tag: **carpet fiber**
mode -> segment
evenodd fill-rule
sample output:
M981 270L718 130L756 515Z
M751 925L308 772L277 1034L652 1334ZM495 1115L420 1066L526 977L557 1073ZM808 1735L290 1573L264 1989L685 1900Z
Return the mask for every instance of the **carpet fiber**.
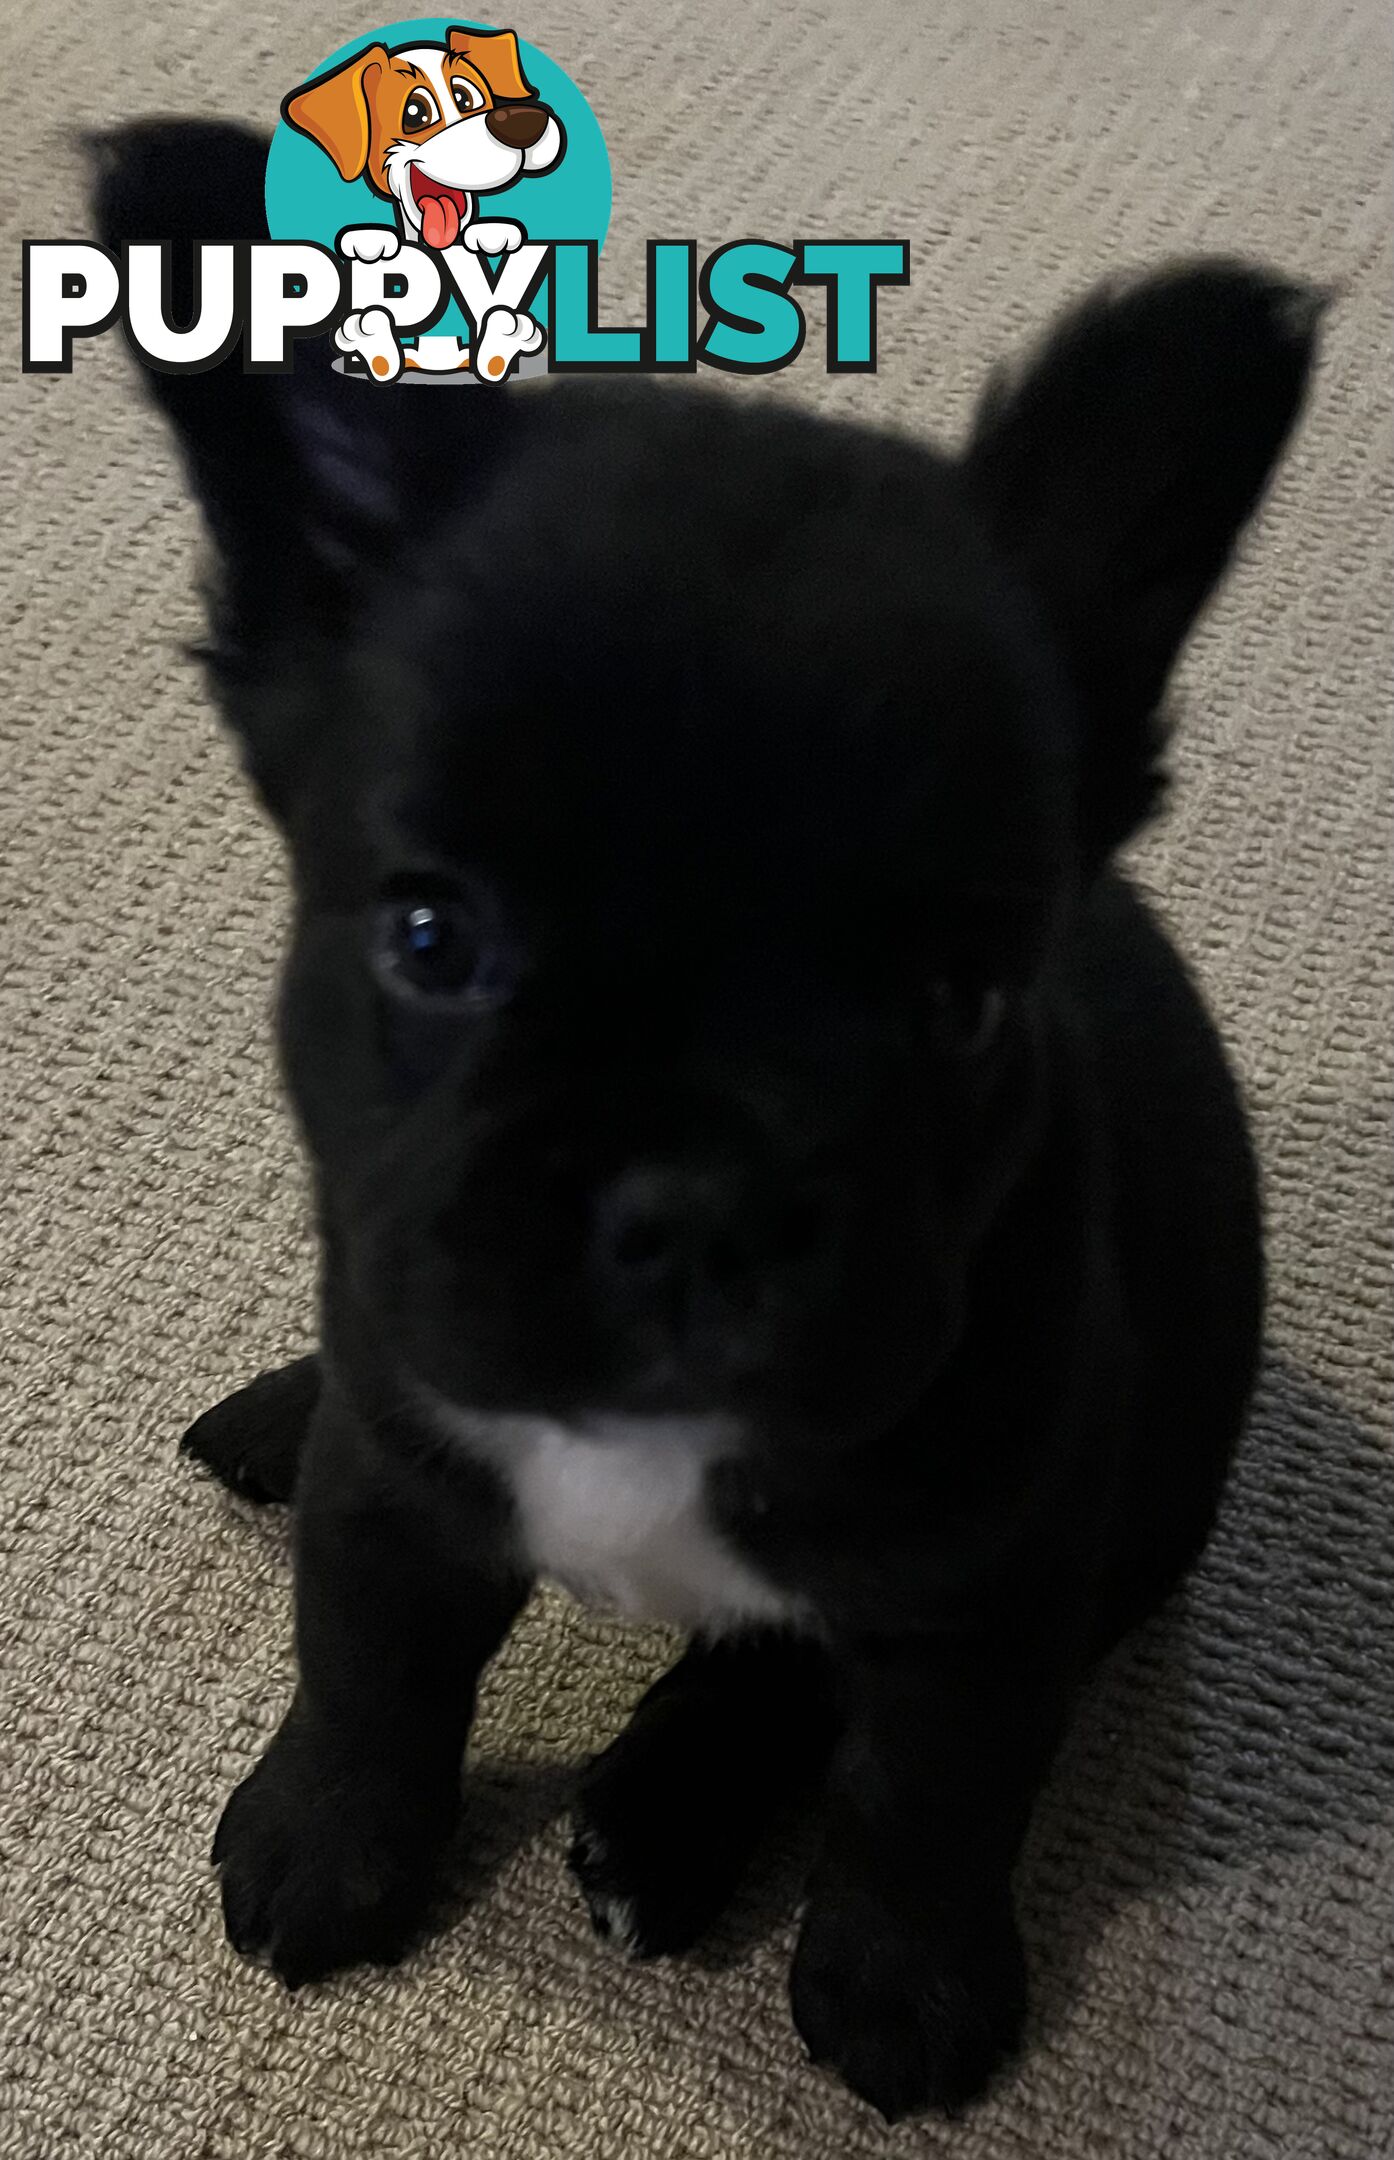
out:
M305 1341L313 1281L301 1177L267 1053L267 1002L281 929L282 870L187 667L197 535L169 450L113 339L79 351L72 379L19 376L16 334L3 380L0 540L4 649L0 1253L6 1405L0 1423L0 2155L175 2160L462 2154L473 2160L836 2160L954 2153L961 2160L1376 2160L1394 2132L1394 1691L1389 1214L1389 51L1381 2L977 0L934 7L539 0L516 25L580 79L608 134L618 196L604 279L608 320L641 300L644 235L909 235L912 283L884 297L877 377L821 375L817 332L778 393L923 432L960 430L982 367L1093 276L1179 250L1239 249L1341 285L1308 421L1242 563L1186 663L1174 809L1137 859L1204 975L1244 1070L1267 1170L1273 1287L1267 1373L1219 1536L1188 1595L1101 1675L1050 1791L1021 1878L1038 1998L1033 2052L1015 2081L965 2124L885 2128L802 2061L784 2005L790 1901L762 1890L701 1961L631 1970L594 1942L562 1868L567 1777L615 1728L670 1646L546 1597L533 1607L492 1679L478 1740L468 1897L452 1929L398 1974L356 1974L293 1999L225 1947L206 1853L220 1801L272 1730L288 1686L285 1536L175 1463L174 1436L212 1398ZM272 0L148 4L81 19L4 9L3 246L83 228L72 126L176 107L260 117L368 17Z

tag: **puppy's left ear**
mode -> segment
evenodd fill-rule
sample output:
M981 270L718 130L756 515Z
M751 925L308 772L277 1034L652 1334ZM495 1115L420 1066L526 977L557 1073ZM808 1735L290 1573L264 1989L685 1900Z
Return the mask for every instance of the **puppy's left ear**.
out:
M1311 288L1241 262L1215 261L1186 265L1092 295L1060 323L1031 362L989 385L964 460L1000 549L1020 567L1052 626L1084 710L1083 837L1088 854L1100 859L1143 820L1161 786L1159 706L1177 652L1225 568L1241 528L1254 510L1303 403L1325 297Z

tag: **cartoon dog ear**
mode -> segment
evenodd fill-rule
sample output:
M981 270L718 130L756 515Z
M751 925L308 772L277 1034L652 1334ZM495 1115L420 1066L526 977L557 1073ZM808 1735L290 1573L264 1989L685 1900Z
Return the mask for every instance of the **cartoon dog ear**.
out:
M523 73L518 39L514 31L482 32L453 27L447 33L447 50L468 60L483 76L497 101L506 102L533 99L537 94Z
M1053 630L1082 707L1086 731L1082 811L1086 848L1097 860L1145 817L1161 787L1159 706L1178 650L1220 578L1243 526L1257 506L1304 400L1326 295L1258 266L1210 259L1103 286L1064 316L1029 360L992 380L979 410L964 462L1002 552L1017 564Z
M367 165L371 140L371 120L368 99L378 75L389 59L386 47L376 43L329 72L287 95L280 110L287 123L314 141L332 159L342 179L352 181L362 177Z

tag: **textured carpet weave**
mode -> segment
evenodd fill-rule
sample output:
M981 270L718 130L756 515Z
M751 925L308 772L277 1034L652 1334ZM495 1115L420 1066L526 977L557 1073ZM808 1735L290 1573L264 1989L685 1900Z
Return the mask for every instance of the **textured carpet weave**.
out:
M1017 2079L967 2122L886 2129L803 2062L784 2005L790 1902L762 1892L703 1960L634 1970L595 1944L562 1867L567 1779L659 1667L668 1645L545 1598L531 1610L491 1682L478 1742L469 1894L452 1929L398 1974L353 1975L292 2000L224 1945L206 1853L220 1801L274 1727L288 1682L285 1535L176 1465L174 1436L213 1397L306 1340L313 1282L301 1177L267 1053L267 1001L281 933L282 870L178 648L195 627L196 532L169 449L113 340L80 351L72 379L20 377L17 326L0 379L0 614L3 618L0 1177L0 2153L5 2159L426 2160L840 2160L954 2153L961 2160L1380 2160L1394 2137L1394 1599L1389 1164L1390 57L1384 0L944 1L944 5L538 0L515 24L582 82L608 134L617 210L603 276L608 320L641 301L644 235L908 235L912 283L884 297L877 377L823 376L819 326L777 393L953 437L984 366L1095 275L1185 249L1245 250L1342 286L1308 421L1241 565L1186 662L1174 808L1137 860L1211 989L1248 1083L1267 1173L1273 1288L1267 1375L1220 1532L1191 1592L1101 1675L1050 1791L1021 1878L1038 2001L1033 2049ZM0 218L12 276L21 240L82 230L73 126L169 108L271 118L283 92L371 18L287 0L31 12L0 8Z

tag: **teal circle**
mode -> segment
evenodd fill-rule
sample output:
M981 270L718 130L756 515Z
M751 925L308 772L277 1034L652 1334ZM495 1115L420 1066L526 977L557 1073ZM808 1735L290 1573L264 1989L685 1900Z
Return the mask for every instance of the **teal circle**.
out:
M574 80L543 52L519 38L524 73L544 103L557 113L567 142L561 162L546 174L522 177L510 187L481 198L489 217L514 218L534 241L591 240L603 246L610 217L612 190L609 158L599 124ZM373 192L366 180L344 182L327 153L281 118L273 134L266 171L265 200L268 230L274 240L308 240L332 249L340 232L352 225L396 225L393 205ZM408 19L356 37L333 52L301 79L310 82L374 43L394 47L443 42L452 26L483 31L491 27L450 17ZM470 326L454 300L433 329L467 338ZM548 320L546 283L529 309L542 323Z

